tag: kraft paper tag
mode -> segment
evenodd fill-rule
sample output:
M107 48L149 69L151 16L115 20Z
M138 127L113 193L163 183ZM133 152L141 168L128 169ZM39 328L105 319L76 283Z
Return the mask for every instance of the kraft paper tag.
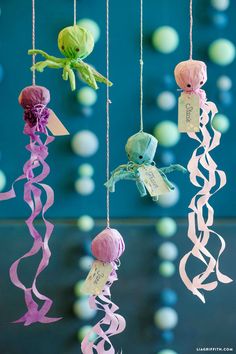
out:
M48 121L47 127L51 132L54 136L59 136L68 135L70 134L66 128L65 127L60 120L52 110L50 110L50 115Z
M149 193L152 197L158 196L170 192L170 190L166 184L163 178L158 170L155 166L146 166L144 165L138 169L140 174L140 177Z
M107 282L110 275L112 271L112 265L108 263L104 263L100 261L96 260L93 264L91 269L86 279L81 288L81 292L85 294L94 295L99 295L101 294L104 287Z
M192 93L190 94L186 93L182 93L180 97L179 96L178 115L178 128L180 132L199 132L200 118L200 99L198 95Z

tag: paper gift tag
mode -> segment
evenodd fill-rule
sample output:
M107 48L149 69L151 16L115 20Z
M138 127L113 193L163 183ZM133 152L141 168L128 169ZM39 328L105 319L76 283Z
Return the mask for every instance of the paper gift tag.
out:
M112 265L109 263L104 263L100 261L96 260L93 264L91 269L86 279L81 288L81 292L85 293L83 294L97 295L101 294L104 287L107 282L110 275L112 271Z
M48 121L47 127L51 132L54 136L59 136L68 135L70 134L66 128L65 127L60 120L52 110L50 108L50 113Z
M182 93L180 97L179 96L178 113L178 128L180 132L199 132L200 116L200 99L198 95L191 93Z
M156 167L154 166L146 166L144 165L138 169L140 174L140 177L148 191L150 195L150 196L154 197L160 195L170 192L170 190L166 184L163 178Z

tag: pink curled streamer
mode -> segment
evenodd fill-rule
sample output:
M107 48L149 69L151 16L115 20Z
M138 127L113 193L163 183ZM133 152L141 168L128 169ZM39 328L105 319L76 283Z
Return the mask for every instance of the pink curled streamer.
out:
M38 322L43 323L50 323L60 320L60 318L51 318L46 316L50 309L53 303L51 299L39 292L36 285L38 276L48 265L51 254L48 244L54 227L50 222L46 220L45 215L46 211L51 207L54 201L54 193L52 188L41 182L47 177L50 172L50 168L45 160L48 155L48 149L47 145L53 141L55 137L47 136L45 143L41 141L40 135L38 135L27 124L23 133L30 135L30 143L26 147L31 154L30 158L25 164L23 168L23 174L14 182L10 191L4 193L0 193L0 200L6 200L15 197L14 184L21 180L26 180L24 187L24 199L31 209L31 215L26 221L27 226L33 239L33 246L28 252L13 263L10 269L10 277L13 284L24 291L27 312L19 319L15 323L23 322L25 326ZM18 267L21 261L38 253L41 249L42 257L38 267L31 287L26 288L19 278L18 273ZM34 225L34 221L41 213L45 226L45 232L44 237L38 232ZM46 201L42 205L41 196L43 190L46 195ZM35 170L40 167L42 168L41 172L36 176ZM41 309L34 298L43 302Z
M207 123L211 122L217 112L216 104L207 101L205 91L200 89L194 92L200 96L201 107L202 113L200 119L200 130L202 139L195 133L188 133L189 137L197 141L199 145L194 151L188 165L188 169L190 173L190 180L194 186L201 188L192 199L188 207L192 210L188 215L189 224L188 231L188 236L194 245L191 251L189 252L181 259L179 268L181 277L186 286L193 294L197 296L205 303L205 298L200 290L213 291L217 286L219 282L224 283L228 283L233 280L219 271L219 265L220 257L225 249L225 242L222 236L211 229L214 221L214 210L209 203L210 198L226 184L226 176L224 172L218 169L216 164L209 153L220 144L221 133L215 130L211 124L213 132L213 136L208 132ZM186 263L192 255L201 261L205 264L206 268L203 272L196 276L191 280L187 274L186 269ZM221 246L217 258L214 257L207 248L208 239L214 235L219 239ZM207 282L208 277L215 272L217 280ZM208 173L207 177L203 174L202 169ZM217 179L220 181L217 187Z
M126 326L126 322L124 318L120 315L115 312L120 308L110 300L111 296L110 288L114 282L118 280L117 273L116 274L117 267L116 263L112 262L113 270L109 278L107 283L104 288L101 295L97 296L90 296L89 302L91 308L97 310L105 312L105 316L98 322L84 338L81 345L81 349L83 354L92 354L96 353L101 354L115 354L115 350L109 338L120 333L123 332ZM90 337L96 333L96 337L94 340ZM110 349L105 349L106 345Z

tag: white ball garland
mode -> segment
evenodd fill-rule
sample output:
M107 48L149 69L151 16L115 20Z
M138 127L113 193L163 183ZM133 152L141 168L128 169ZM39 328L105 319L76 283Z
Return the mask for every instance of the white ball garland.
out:
M77 221L77 227L82 231L87 232L92 230L94 226L95 223L93 218L91 216L87 215L82 215L84 216L79 217Z
M172 308L168 307L162 307L164 308L160 308L155 314L154 317L154 321L157 327L162 330L169 330L175 328L178 322L178 315L176 311Z
M77 179L75 183L75 188L78 194L80 194L84 196L87 196L93 193L95 188L95 184L93 180L94 179L92 179L88 177L82 177L78 179Z
M97 151L99 146L99 142L97 137L92 131L88 130L81 130L73 136L71 143L74 153L83 157L89 157L94 155Z
M178 256L178 249L174 243L170 242L164 242L158 249L158 253L159 257L165 260L170 261L175 261Z
M74 304L74 312L77 317L83 320L89 320L95 317L97 311L93 309L90 308L89 301L88 297L81 297L81 298L77 300Z

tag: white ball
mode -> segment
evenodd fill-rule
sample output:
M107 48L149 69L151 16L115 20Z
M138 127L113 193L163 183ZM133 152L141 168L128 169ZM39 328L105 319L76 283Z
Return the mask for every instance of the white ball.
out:
M174 206L177 203L179 199L179 190L177 186L175 184L175 189L171 191L170 192L159 196L158 203L161 207L165 207L166 208Z
M100 29L97 23L93 20L86 18L80 20L76 23L80 26L83 27L89 31L92 35L94 39L94 42L97 42L99 40L100 36Z
M211 5L216 9L219 11L224 11L228 8L230 4L230 0L211 0Z
M222 90L223 91L229 91L232 87L232 81L228 76L224 75L222 76L220 76L217 81L217 85L218 89Z
M97 100L97 94L95 90L90 87L84 87L80 89L79 89L77 93L77 99L80 104L86 106L91 106L95 104Z
M95 188L95 184L93 180L94 179L92 179L88 177L82 177L78 179L77 179L75 183L75 188L78 194L85 196L89 195L93 193Z
M175 107L176 103L176 98L174 94L172 92L168 91L162 91L157 97L157 104L160 109L167 111L171 110Z
M87 232L92 230L94 226L95 223L93 218L91 216L87 215L84 215L79 218L78 217L77 223L77 227L82 231L83 231Z
M6 185L6 177L3 171L1 169L0 172L0 192L3 191Z
M165 260L170 261L175 261L178 256L178 249L174 243L170 242L165 242L159 247L158 252L159 257Z
M92 257L88 256L84 256L79 259L79 267L84 271L89 272L92 266L94 259Z
M83 157L89 157L93 155L97 152L99 146L99 142L97 137L92 131L88 130L84 130L80 131L74 135L71 142L74 153Z
M176 354L178 353L170 349L163 349L165 350L161 350L161 351L157 353L160 354Z
M171 237L176 233L177 229L177 225L174 219L169 217L163 217L158 220L156 224L156 230L159 234L161 237L165 237L166 238Z
M92 165L88 163L85 163L81 164L78 168L78 174L82 176L83 177L92 177L94 173L94 169Z
M78 332L77 336L79 341L82 342L85 336L89 334L88 333L92 330L92 326L87 325L82 327L81 327ZM94 342L97 337L97 334L95 332L91 332L91 333L89 337L89 341Z
M169 330L175 328L178 322L178 316L177 312L173 309L169 307L163 307L156 311L154 318L155 325L160 329L163 330Z
M89 320L95 317L97 312L96 310L90 308L89 302L89 298L88 297L85 297L81 298L74 303L74 312L77 317L83 320Z

